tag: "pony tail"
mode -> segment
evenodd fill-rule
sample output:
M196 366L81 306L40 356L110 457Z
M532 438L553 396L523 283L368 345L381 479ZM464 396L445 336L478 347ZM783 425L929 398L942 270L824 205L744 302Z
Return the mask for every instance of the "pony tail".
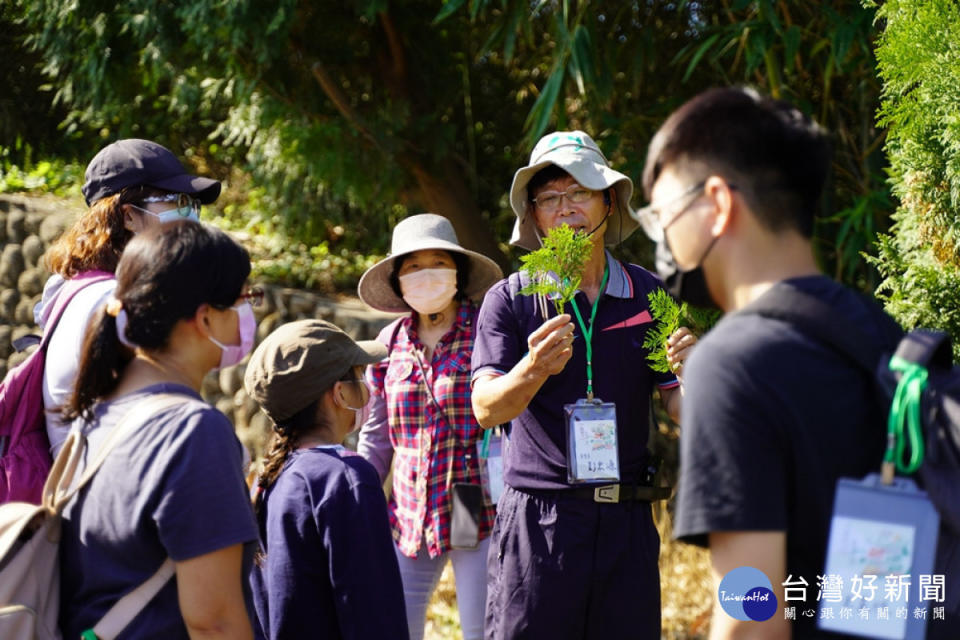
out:
M85 335L75 385L67 403L60 409L62 418L66 421L72 421L82 416L85 420L92 420L93 414L92 408L96 401L108 395L117 387L121 374L132 357L131 351L120 343L117 332L116 319L107 312L105 304L93 314Z
M296 446L295 439L286 433L285 429L275 426L271 449L265 457L262 470L257 480L256 497L254 503L255 514L259 517L265 493L277 480L289 456L294 450Z
M257 478L253 498L253 511L259 526L263 528L265 533L265 526L262 522L264 515L264 504L267 490L275 483L280 474L287 459L296 447L295 439L289 435L275 424L271 448L265 457L262 471ZM265 549L261 545L254 556L254 564L258 567L262 567L266 557Z

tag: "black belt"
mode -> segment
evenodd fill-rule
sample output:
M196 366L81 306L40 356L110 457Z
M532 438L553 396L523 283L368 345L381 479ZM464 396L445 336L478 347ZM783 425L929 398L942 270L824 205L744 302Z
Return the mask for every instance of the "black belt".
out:
M600 503L615 503L631 501L652 502L669 498L673 489L669 487L660 487L617 484L599 486L581 487L562 492L577 498L590 500Z

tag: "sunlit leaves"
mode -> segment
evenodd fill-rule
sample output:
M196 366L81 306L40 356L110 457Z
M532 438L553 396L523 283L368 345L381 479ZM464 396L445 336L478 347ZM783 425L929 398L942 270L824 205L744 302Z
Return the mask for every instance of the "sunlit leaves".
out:
M522 266L521 270L527 273L531 283L519 291L523 295L541 295L553 302L557 314L562 313L564 305L572 300L580 286L584 269L591 253L592 244L589 236L566 225L560 225L549 230L543 239L541 248L521 257Z
M877 16L885 27L876 53L883 84L881 123L888 128L886 148L890 159L891 185L900 202L890 234L882 238L876 263L884 279L879 289L888 309L907 327L927 326L947 329L954 338L954 357L960 360L960 185L960 71L960 7L956 3L891 0L880 5Z

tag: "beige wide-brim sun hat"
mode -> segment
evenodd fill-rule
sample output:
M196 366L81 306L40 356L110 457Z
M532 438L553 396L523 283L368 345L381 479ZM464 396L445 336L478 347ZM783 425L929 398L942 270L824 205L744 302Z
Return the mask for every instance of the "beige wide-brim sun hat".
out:
M536 250L540 248L534 217L528 203L527 185L532 177L543 168L553 164L570 174L581 186L598 191L613 187L617 196L615 206L611 211L604 237L605 246L614 246L631 235L639 226L629 206L634 187L630 177L612 169L601 150L589 135L581 131L559 131L544 136L533 149L528 165L518 170L514 177L510 194L511 207L517 217L509 244L531 250Z
M357 292L362 301L372 308L387 312L408 312L412 309L392 288L389 281L396 259L420 250L442 250L467 256L469 263L469 275L464 294L474 300L479 300L487 289L503 277L500 267L491 259L479 253L465 249L460 245L451 223L444 217L430 212L409 217L398 223L393 232L390 255L369 268L360 279Z

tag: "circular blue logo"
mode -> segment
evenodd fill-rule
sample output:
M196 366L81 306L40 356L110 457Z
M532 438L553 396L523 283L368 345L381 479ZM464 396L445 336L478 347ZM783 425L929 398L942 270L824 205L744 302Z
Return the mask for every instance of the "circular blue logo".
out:
M776 611L778 604L771 582L764 573L754 567L739 567L727 573L721 581L718 591L718 599L724 611L733 618L743 621L764 621L770 619Z

